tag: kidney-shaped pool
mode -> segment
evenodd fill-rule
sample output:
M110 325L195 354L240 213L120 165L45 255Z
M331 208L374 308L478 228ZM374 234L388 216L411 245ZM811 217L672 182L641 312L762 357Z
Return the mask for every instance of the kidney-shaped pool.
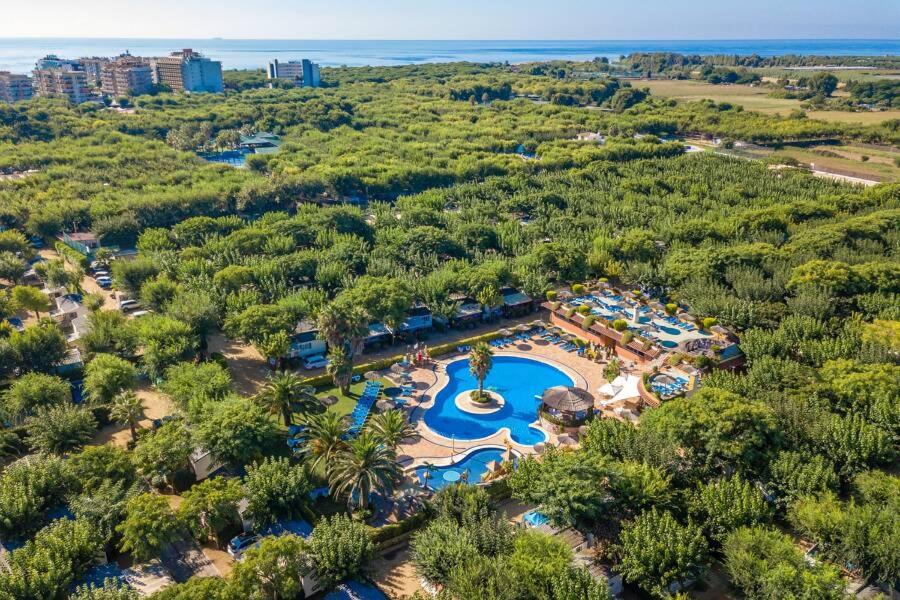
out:
M503 406L495 412L478 414L461 410L456 403L457 396L463 392L477 388L477 379L469 372L469 362L467 358L456 360L446 366L449 383L436 394L434 405L424 413L424 421L429 428L444 437L462 440L476 440L485 438L504 428L508 428L513 441L526 446L545 441L546 435L540 430L529 425L537 420L537 413L540 402L537 398L549 387L574 385L573 380L559 368L544 362L518 356L494 356L492 369L485 380L485 389L503 397Z

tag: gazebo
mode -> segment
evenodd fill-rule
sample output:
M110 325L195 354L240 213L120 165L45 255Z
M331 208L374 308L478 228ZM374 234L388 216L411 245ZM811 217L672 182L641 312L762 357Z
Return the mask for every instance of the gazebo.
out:
M564 426L576 426L582 423L592 412L594 405L594 397L586 390L568 386L559 386L546 389L542 396L541 412L558 421Z

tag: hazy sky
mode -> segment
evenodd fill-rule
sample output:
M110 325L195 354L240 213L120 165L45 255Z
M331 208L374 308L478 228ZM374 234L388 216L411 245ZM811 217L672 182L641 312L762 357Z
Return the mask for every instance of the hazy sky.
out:
M0 0L0 37L108 37L300 39L676 39L819 38L900 38L900 0L463 0Z

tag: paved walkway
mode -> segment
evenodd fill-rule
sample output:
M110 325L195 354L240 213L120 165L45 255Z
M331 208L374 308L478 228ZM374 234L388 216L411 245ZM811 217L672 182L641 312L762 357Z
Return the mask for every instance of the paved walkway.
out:
M473 441L451 440L437 434L424 424L424 413L433 405L435 394L447 384L446 364L465 356L458 353L436 360L434 367L415 369L411 374L418 391L418 396L410 411L410 420L416 427L420 437L415 442L403 444L398 448L398 454L406 467L420 464L426 460L435 464L449 463L451 459L472 448L487 445L504 447L508 440L521 455L535 453L533 446L519 444L511 440L506 429L502 429L488 438ZM496 355L519 355L545 361L563 370L575 381L577 386L588 391L596 397L598 388L606 383L602 373L602 365L563 350L559 347L542 340L536 340L521 343L496 352ZM557 443L557 436L548 431L551 445Z

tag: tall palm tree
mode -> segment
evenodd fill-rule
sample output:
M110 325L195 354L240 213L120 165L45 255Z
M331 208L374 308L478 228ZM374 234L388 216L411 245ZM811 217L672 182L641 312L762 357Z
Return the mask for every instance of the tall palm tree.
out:
M321 414L307 416L304 422L308 443L308 451L312 458L312 466L314 470L320 463L329 464L335 456L338 453L346 447L346 443L343 438L348 430L343 418L332 412L326 412Z
M126 391L120 393L113 398L110 410L110 418L117 422L129 426L132 442L136 437L136 432L137 424L143 415L143 407L142 402L138 396L132 391Z
M346 395L348 394L353 371L353 363L352 358L344 349L337 347L333 347L328 354L328 364L326 368L327 373L331 376L336 387L340 389L342 394Z
M478 396L483 398L483 388L484 380L492 367L492 363L493 353L491 348L486 342L480 342L473 347L470 353L469 361L470 371L478 382Z
M310 395L299 376L291 372L282 372L270 378L254 399L261 406L272 414L282 414L285 426L290 426L292 422L292 407L293 403L306 404L311 404L315 402L315 397Z
M363 432L360 436L349 443L345 450L339 452L329 464L328 477L332 495L337 496L348 495L348 505L351 509L355 507L363 510L367 507L369 495L373 493L391 494L401 477L401 471L394 451L371 432Z
M344 350L351 358L357 354L364 339L368 334L368 317L362 309L343 302L331 302L320 310L317 321L318 327L321 335L332 350L340 348Z
M389 410L372 417L366 425L366 429L373 434L391 449L396 449L397 447L404 438L416 436L416 430L408 421L405 414L399 410Z

